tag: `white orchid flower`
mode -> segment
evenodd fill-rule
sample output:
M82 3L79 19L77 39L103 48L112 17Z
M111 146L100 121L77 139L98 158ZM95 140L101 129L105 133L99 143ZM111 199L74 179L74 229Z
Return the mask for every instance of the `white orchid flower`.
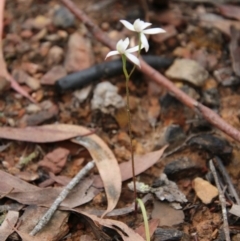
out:
M136 65L140 67L140 63L139 59L134 55L130 53L137 52L139 50L139 46L136 46L132 48L127 49L127 48L129 44L129 38L127 38L123 41L124 40L119 40L117 44L116 45L116 50L112 51L110 51L107 55L105 59L111 56L116 55L125 55L126 57L127 58Z
M154 34L163 33L167 32L163 29L161 28L155 28L145 29L153 24L142 21L140 19L136 19L138 20L135 20L134 24L132 24L129 22L125 20L120 20L121 23L128 29L132 31L136 32L140 34L140 38L141 44L145 48L146 52L149 50L149 44L147 39L145 35L146 34Z

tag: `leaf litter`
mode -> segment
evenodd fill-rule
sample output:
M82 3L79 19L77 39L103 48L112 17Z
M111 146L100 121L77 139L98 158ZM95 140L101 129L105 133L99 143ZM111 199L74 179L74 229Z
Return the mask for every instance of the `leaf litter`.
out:
M2 202L10 202L8 213L12 211L11 204L16 204L16 200L25 203L25 207L21 206L20 218L24 218L22 227L14 222L7 228L10 233L15 230L23 240L44 240L43 236L30 237L27 233L33 226L31 220L35 213L41 213L40 209L50 206L61 190L71 179L84 165L97 157L100 164L82 181L62 204L61 209L65 209L66 218L52 219L56 224L55 229L44 228L47 239L60 240L66 232L69 236L64 239L76 241L87 236L89 240L99 238L106 240L140 240L132 230L140 225L142 218L138 212L136 221L129 213L133 211L132 195L124 181L131 178L131 166L129 162L129 137L125 129L126 121L124 110L112 108L110 113L102 113L97 109L91 110L92 90L80 100L72 91L58 93L50 86L42 86L51 83L58 84L58 78L68 79L72 70L78 70L83 68L96 69L97 63L102 63L109 49L93 39L82 23L87 21L78 22L71 14L65 22L64 17L69 11L51 1L38 4L38 14L34 8L36 3L32 1L25 1L13 8L11 1L6 1L2 50L2 70L6 79L10 78L13 88L18 89L18 93L9 90L5 79L1 80L0 117L0 134L2 147L8 145L8 149L1 150L2 170L12 173L11 177L1 174L1 180L7 180L0 183ZM136 156L138 180L151 186L165 171L169 179L176 182L180 191L185 194L189 201L183 210L176 210L168 205L158 208L159 201L154 201L153 207L147 204L156 197L141 194L151 220L155 216L161 220L154 234L155 240L171 240L178 232L178 239L187 240L192 236L197 240L221 240L222 232L222 222L217 197L206 206L196 195L193 188L195 178L207 179L212 175L208 171L207 161L215 155L221 156L224 163L229 163L227 170L231 176L222 186L226 186L227 206L228 218L231 224L230 233L234 241L237 237L235 228L239 225L234 215L238 216L239 198L230 191L235 188L232 183L237 184L239 175L239 146L231 138L221 133L189 110L172 95L166 95L166 90L160 86L156 86L150 91L150 78L142 79L139 73L139 81L133 76L130 82L130 100L138 100L132 103L134 139L135 152L141 156ZM171 56L180 60L195 61L204 77L200 84L186 82L193 76L173 76L174 84L186 93L218 113L229 123L239 129L238 73L239 60L237 54L239 46L238 35L239 29L238 3L230 4L197 3L172 2L168 5L157 0L153 0L149 5L151 12L143 8L146 15L156 27L160 26L168 31L164 36L150 36L152 54L159 56ZM79 9L88 9L88 13L107 35L116 40L130 35L115 24L120 19L136 14L136 18L144 19L140 14L142 5L133 2L127 7L122 3L108 0L104 10L99 3L90 1L77 2ZM112 167L108 162L102 164L100 160L107 159L112 161L116 168L119 164L118 177L118 193L107 208L107 196L102 191L110 182L103 181L97 173L108 177ZM124 98L125 88L123 79L119 77L104 77L103 81L108 81L118 88L118 95ZM201 142L184 142L184 137L196 133L205 134L207 129L209 138L202 138ZM104 214L119 219L133 229L124 227L112 220L99 219ZM13 73L18 70L26 72L27 80L12 79ZM75 226L70 212L82 223L91 228L89 233L79 223ZM167 228L163 226L168 217L176 217L166 224L172 226L177 219L179 223L173 228ZM161 149L165 144L169 144L167 157L161 157ZM162 130L177 124L183 135L170 127L168 135ZM69 154L57 156L54 152L64 147ZM35 142L41 150L37 156L30 158L35 149ZM229 145L216 139L212 142L214 136L221 139L228 139ZM159 69L164 73L173 60ZM22 95L37 103L32 107ZM29 161L19 167L20 161L29 158ZM119 132L120 128L126 135L121 139ZM108 166L110 171L104 173L100 170ZM45 158L52 153L52 163ZM82 42L86 49L79 47L77 42ZM193 75L199 78L197 67ZM98 6L101 11L90 10ZM15 232L9 239L18 237ZM68 52L68 59L64 54L65 48ZM96 84L89 80L94 90ZM180 68L183 72L186 66L183 64ZM96 132L84 127L96 128ZM40 168L39 160L45 160ZM66 124L49 125L55 122ZM172 211L181 211L180 216ZM153 133L159 137L154 140ZM92 216L83 215L83 211ZM26 15L26 7L30 15ZM36 202L38 206L30 206ZM52 105L46 106L46 101ZM62 144L68 142L68 147ZM228 210L232 203L232 210ZM112 174L111 181L115 179ZM21 179L29 181L24 183ZM18 16L23 16L21 21ZM95 151L103 148L100 152Z
M17 222L19 217L19 213L18 211L14 211L10 210L6 215L4 220L1 224L0 229L0 240L5 241L11 233L12 233L15 231L11 228L14 227Z

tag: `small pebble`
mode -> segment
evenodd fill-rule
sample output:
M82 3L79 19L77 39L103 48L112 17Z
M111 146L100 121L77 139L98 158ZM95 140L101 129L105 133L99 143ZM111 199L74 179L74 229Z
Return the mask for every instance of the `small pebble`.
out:
M66 8L62 6L55 10L53 17L53 24L57 27L67 28L70 27L74 26L75 22L75 16Z
M62 30L58 30L57 33L60 38L65 39L68 37L68 33L66 31Z
M39 50L39 54L43 57L47 56L48 53L50 49L51 45L51 43L49 42L43 42L40 47Z
M102 30L104 31L108 31L110 26L109 27L109 23L107 22L103 22L101 25Z
M193 189L195 190L196 194L201 201L205 204L209 204L211 203L213 198L215 198L218 194L218 189L210 183L207 181L201 178L198 177L193 180Z
M57 46L53 46L49 51L47 58L47 63L50 67L52 65L56 65L58 64L62 61L64 53L63 49L61 47Z
M33 32L30 30L23 30L20 34L20 35L22 38L26 38L27 39L32 37L33 36Z

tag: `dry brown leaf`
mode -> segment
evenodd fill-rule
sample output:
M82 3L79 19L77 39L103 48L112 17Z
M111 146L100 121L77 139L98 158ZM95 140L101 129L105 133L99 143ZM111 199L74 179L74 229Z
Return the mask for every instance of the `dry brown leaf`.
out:
M114 230L122 237L123 241L144 241L144 239L137 233L130 228L125 224L119 221L107 219L98 218L97 216L86 214L88 213L82 212L78 212L85 216L89 218L94 222L96 226L101 225L109 228Z
M3 195L11 199L18 201L19 203L31 205L39 205L43 206L50 207L62 190L63 189L58 187L50 188L46 188L42 189L23 181L17 177L11 175L0 170L0 180L2 180L0 183L0 195ZM89 178L83 180L78 184L74 188L64 201L62 202L62 206L69 208L73 208L81 205L92 200L93 198L100 190L93 187L91 187L93 180Z
M114 209L119 199L121 193L121 189L122 181L120 169L117 161L113 153L104 141L96 135L90 135L86 136L78 137L71 141L75 143L82 145L87 148L96 164L97 167L104 185L108 202L108 206L106 212L102 216L103 218L106 214Z
M115 216L125 215L131 213L135 211L135 202L134 202L130 205L128 205L125 207L117 209L115 209L107 214L106 216L108 217ZM93 215L100 216L105 212L103 210L95 209L92 210L88 209L88 213ZM150 193L149 193L143 197L142 200L145 205L148 202L153 200L154 198L152 194ZM80 211L81 213L81 206L80 208L75 208L74 210L76 211Z
M237 29L240 29L240 23L239 21L224 19L219 18L219 16L218 15L206 13L199 16L200 20L200 25L202 26L206 26L219 29L220 31L228 36L230 36L230 27L233 26Z
M88 136L83 136L91 133L86 127L72 125L62 124L57 124L55 125L46 125L39 127L14 128L4 127L0 128L0 138L10 139L23 141L43 143L50 142L60 141L76 137L81 136L79 139L75 139L74 143L75 142L86 147L95 161L101 177L103 181L108 201L108 207L104 215L114 209L118 201L121 191L121 187L122 183L121 174L117 161L113 153L104 141L95 134L92 134Z
M232 18L239 20L240 20L240 14L239 16L240 8L240 7L235 5L231 5L223 4L221 5L216 5L216 6L219 10L222 15L227 17Z
M31 236L27 233L19 231L15 228L14 229L18 234L20 236L22 240L23 241L52 241L47 238L37 237Z
M28 206L25 210L23 214L20 219L20 225L17 230L16 230L23 239L27 241L33 241L37 240L35 241L56 241L60 240L68 233L69 229L69 227L67 221L69 217L70 213L71 212L66 212L58 210L56 211L47 225L39 232L33 237L34 236L29 236L29 234L33 228L38 222L41 217L46 213L47 209L47 208L42 207L38 207L34 205L35 206Z
M151 152L144 155L139 156L137 155L134 157L135 161L135 174L138 175L146 170L155 164L160 158L164 152L164 151L167 147L168 146L164 146L163 148L157 151ZM120 168L122 181L128 180L128 179L132 178L132 163L130 159L128 162L124 162L119 165ZM100 177L96 175L94 179L94 186L99 188L103 187L103 183Z
M164 146L164 147L157 151L151 152L141 156L136 156L135 159L135 174L137 175L143 172L153 165L159 160L167 146ZM122 174L122 180L126 180L132 177L132 175L131 162L129 161L127 162L125 162L120 165L120 169Z
M60 173L62 169L65 165L69 154L69 150L59 147L54 150L46 155L38 164L42 167L45 168L55 174Z
M19 178L0 170L0 181L1 179L0 186L0 191L1 195L8 194L10 193L8 192L24 192L35 191L39 190L39 188L22 180Z
M19 214L19 212L9 210L3 222L0 227L0 239L1 241L5 241L8 237L8 236L14 232L14 230L12 228L14 227L18 220Z
M62 124L55 124L53 125L45 125L37 127L16 128L6 127L1 127L0 130L0 138L10 139L14 140L31 142L42 143L47 143L65 140L73 138L77 136L87 135L88 134L92 132L85 127L72 125Z

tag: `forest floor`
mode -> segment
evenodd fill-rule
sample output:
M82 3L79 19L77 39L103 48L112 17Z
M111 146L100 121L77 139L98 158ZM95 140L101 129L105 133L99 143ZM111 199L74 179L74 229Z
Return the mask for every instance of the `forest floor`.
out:
M152 241L183 240L205 241L214 240L240 240L240 197L240 157L240 64L240 4L216 1L183 1L139 0L129 1L107 0L59 0L7 0L0 19L2 28L2 47L0 92L0 240L53 241L127 240L131 241L146 240L142 214L140 210L134 211L134 193L131 187L132 174L130 141L126 108L126 84L119 55L105 60L106 55L119 40L129 37L132 47L136 44L135 34L126 29L119 20L123 19L132 23L137 19L152 23L152 28L161 27L167 32L149 36L149 52L142 51L143 59L161 75L156 74L143 63L141 69L136 69L129 82L129 96L138 197L145 202ZM82 170L87 168L89 163L95 164L76 185L62 202L48 223L34 237L29 234L67 184ZM75 4L70 12L69 2Z

